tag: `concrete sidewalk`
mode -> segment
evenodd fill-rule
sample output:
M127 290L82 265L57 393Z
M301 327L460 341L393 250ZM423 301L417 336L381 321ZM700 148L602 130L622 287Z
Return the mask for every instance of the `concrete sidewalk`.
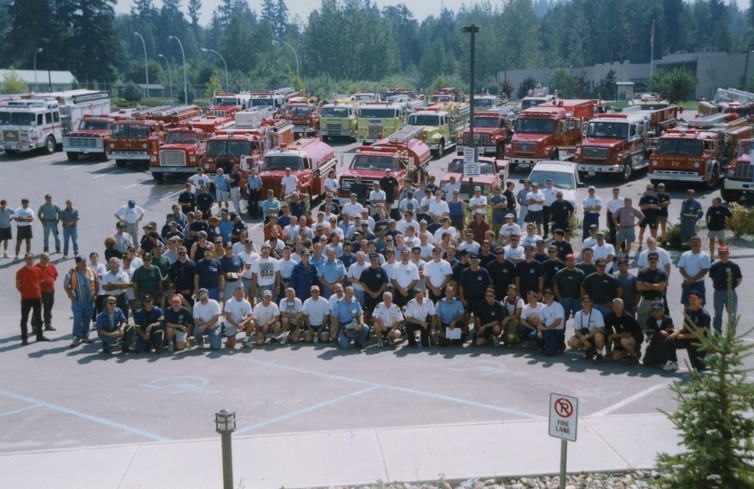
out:
M559 472L560 440L548 436L547 420L496 423L439 425L326 432L307 432L276 435L242 436L233 438L234 487L261 489L323 487L371 484L377 482L434 480L536 475ZM151 488L220 488L222 483L220 435L215 439L93 447L61 451L24 452L0 455L0 470L4 487L17 489L74 488L122 489ZM666 417L660 414L585 417L579 420L577 441L568 445L568 472L620 470L654 467L657 452L677 453L679 437Z

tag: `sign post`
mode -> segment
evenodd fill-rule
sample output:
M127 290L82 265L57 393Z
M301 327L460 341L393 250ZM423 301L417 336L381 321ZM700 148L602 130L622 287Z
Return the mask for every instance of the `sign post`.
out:
M551 392L550 397L549 424L549 435L561 439L561 451L560 470L559 489L565 489L567 458L567 441L575 442L577 438L578 398L563 395Z

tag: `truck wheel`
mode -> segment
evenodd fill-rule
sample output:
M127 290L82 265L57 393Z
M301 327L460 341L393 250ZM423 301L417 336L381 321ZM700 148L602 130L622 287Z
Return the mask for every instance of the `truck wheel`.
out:
M741 199L742 195L741 191L727 189L723 188L721 191L721 197L727 202L732 203L737 202Z
M153 177L156 182L161 184L164 183L165 177L164 173L160 172L152 172L152 175Z
M625 162L624 163L623 169L620 175L621 181L626 182L630 181L633 171L630 160L629 160Z
M20 152L17 150L5 150L5 154L9 156L16 155Z
M322 136L322 141L326 143L328 143L330 141L330 137L328 136Z
M78 160L79 158L79 154L77 153L71 152L67 152L66 155L68 160L73 162Z
M128 164L127 160L117 160L117 159L115 160L117 168L125 168L129 165Z
M55 140L52 136L47 136L44 149L47 155L48 154L52 154L56 151L57 147Z
M716 168L711 171L711 172L706 178L704 182L704 187L708 190L713 190L717 185L719 181L719 176Z
M98 156L99 161L107 161L110 159L109 155L105 152L101 153Z

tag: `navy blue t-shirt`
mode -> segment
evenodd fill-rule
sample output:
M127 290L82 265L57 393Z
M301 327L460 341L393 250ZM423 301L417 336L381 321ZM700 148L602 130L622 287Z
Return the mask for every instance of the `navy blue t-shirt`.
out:
M731 272L731 286L734 290L737 285L737 280L743 277L742 276L740 268L736 263L729 261L725 263L717 261L710 266L709 275L712 280L714 290L728 290L728 273Z
M224 272L221 263L218 259L209 259L211 260L201 259L195 263L195 275L199 275L199 281L200 287L207 288L215 288L219 287L219 278Z

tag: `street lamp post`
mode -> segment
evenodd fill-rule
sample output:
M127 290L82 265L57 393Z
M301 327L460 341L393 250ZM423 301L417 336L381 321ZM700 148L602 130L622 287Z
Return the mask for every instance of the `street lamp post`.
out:
M295 57L297 78L300 80L299 61L299 59L296 51L291 44L288 43L284 41L273 40L272 43L275 44L282 44L290 48L293 53Z
M33 59L34 76L35 84L35 91L39 93L39 87L37 77L37 67L36 62L37 54L43 52L43 48L40 47L35 51Z
M231 438L231 434L235 431L236 427L235 419L236 413L228 409L222 409L215 414L216 432L221 434L222 455L223 477L223 489L233 489L232 449Z
M477 147L474 135L474 119L475 105L474 101L475 79L475 36L479 31L479 26L472 24L463 27L463 33L470 33L470 90L471 94L470 101L470 123L469 127L470 143L474 149L474 161L477 162Z
M220 57L223 63L225 71L225 75L226 83L225 90L230 92L229 83L228 70L226 62L223 56L218 52L214 50L206 48L201 48L202 51L205 52L213 53Z
M135 36L139 37L143 46L144 53L145 71L145 78L146 82L145 89L145 98L149 98L149 84L148 67L148 63L147 52L144 38L140 33L134 32Z
M178 37L171 35L168 40L176 40L180 47L182 54L183 67L184 77L184 105L188 105L187 81L187 73L185 53L182 43Z
M170 98L173 99L172 75L168 58L163 55L164 54L158 53L158 57L165 59L168 71L169 80Z

